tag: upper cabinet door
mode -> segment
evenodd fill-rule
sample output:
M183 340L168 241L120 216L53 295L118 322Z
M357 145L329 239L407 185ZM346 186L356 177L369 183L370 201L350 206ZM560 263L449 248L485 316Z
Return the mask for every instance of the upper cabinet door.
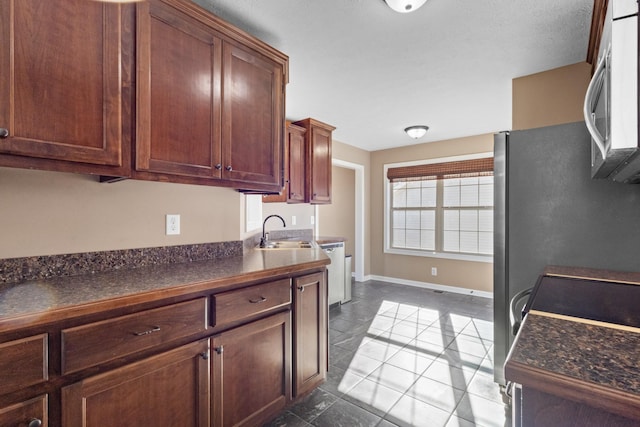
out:
M223 87L223 123L222 136L224 179L261 184L274 184L274 191L279 191L284 183L282 178L284 111L284 89L282 65L248 48L225 42L224 46Z
M308 166L309 170L308 177L310 179L307 196L311 204L331 204L332 174L332 156L331 152L332 144L332 128L314 125L311 129L311 135L308 141L307 154L308 152Z
M287 203L304 203L306 195L305 188L305 179L306 165L305 157L306 153L305 146L305 128L292 124L288 126L287 146L289 155L288 160L288 175L287 198Z
M306 129L305 139L306 145L306 182L305 189L306 197L305 201L314 204L331 204L332 174L332 133L336 128L312 118L308 118L294 123Z
M160 1L138 3L137 80L138 84L137 109L136 169L155 172L202 177L220 177L220 111L221 41L212 29L195 19Z
M122 136L121 27L121 6L83 0L50 1L34 0L0 0L0 115L0 127L5 137L0 140L0 153L102 165L119 166L123 163Z

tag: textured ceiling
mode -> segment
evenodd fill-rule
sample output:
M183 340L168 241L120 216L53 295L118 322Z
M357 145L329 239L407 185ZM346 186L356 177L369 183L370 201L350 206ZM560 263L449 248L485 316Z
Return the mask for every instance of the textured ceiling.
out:
M513 78L585 61L594 0L430 0L419 10L406 14L395 13L381 0L194 0L214 13L289 55L290 61L290 82L287 88L286 116L293 120L312 117L335 126L334 139L370 151L419 143L494 132L511 128L511 82ZM426 124L431 128L426 136L413 141L402 131L406 126Z

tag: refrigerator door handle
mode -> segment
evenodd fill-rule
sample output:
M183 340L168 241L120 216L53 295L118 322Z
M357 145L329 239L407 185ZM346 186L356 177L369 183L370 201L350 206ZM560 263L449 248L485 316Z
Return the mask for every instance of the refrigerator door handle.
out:
M529 296L533 292L533 287L519 292L511 299L510 304L510 311L509 309L510 321L512 330L512 334L515 336L519 329L523 319L521 313L518 313L518 309L523 301L528 300Z
M584 119L588 130L601 153L603 160L605 160L607 156L607 152L604 139L595 125L595 115L593 112L594 98L600 94L600 90L604 82L608 50L607 52L600 61L589 84L586 94L583 109Z

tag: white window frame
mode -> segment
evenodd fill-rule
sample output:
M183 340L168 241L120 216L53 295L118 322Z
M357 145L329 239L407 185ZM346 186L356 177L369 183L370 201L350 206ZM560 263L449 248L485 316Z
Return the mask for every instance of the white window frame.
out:
M384 253L403 255L459 260L480 262L493 263L493 255L483 255L429 251L416 249L405 249L393 248L391 245L391 192L392 186L390 181L387 177L388 169L393 168L419 165L470 160L493 157L493 152L484 152L465 155L428 159L415 161L384 164L383 169L384 214Z

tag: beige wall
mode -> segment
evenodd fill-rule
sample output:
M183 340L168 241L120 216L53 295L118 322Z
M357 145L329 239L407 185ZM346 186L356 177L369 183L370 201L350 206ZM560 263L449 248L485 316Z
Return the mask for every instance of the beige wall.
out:
M591 65L583 62L535 74L512 79L512 129L517 130L527 129L579 121L583 120L583 106L584 98L591 74Z
M370 230L371 240L371 274L375 275L470 289L488 292L493 291L493 263L460 261L438 258L389 254L384 254L384 164L446 157L477 153L493 152L493 134L481 135L409 146L393 149L371 152L371 226ZM437 267L438 276L431 276L431 267Z
M345 247L345 254L354 254L355 246L355 197L356 193L355 180L355 170L334 166L332 169L332 204L318 206L319 226L319 236L337 236L346 238ZM352 271L356 265L352 264Z
M284 218L287 225L286 230L314 229L315 225L312 222L312 217L315 216L315 207L309 204L266 203L263 203L262 207L263 211L263 218L265 218L269 215L274 214L280 215ZM272 230L284 230L280 221L276 219L270 220L265 227L267 231ZM293 224L293 216L296 216L296 225Z
M373 208L371 202L371 152L343 143L334 139L332 149L332 155L334 159L350 163L363 168L363 190L356 189L355 197L361 197L363 201L363 223L364 233L362 245L362 254L357 253L354 247L351 253L354 258L352 260L352 268L355 272L355 268L358 256L362 256L363 270L362 274L366 277L371 274L371 249L372 245L371 238L371 217ZM354 220L360 225L360 218Z
M241 227L240 211L242 195L230 189L212 187L127 180L111 184L100 184L95 176L5 168L0 168L0 215L3 225L0 235L0 258L8 258L184 244L239 240ZM181 214L181 236L165 236L165 214Z

